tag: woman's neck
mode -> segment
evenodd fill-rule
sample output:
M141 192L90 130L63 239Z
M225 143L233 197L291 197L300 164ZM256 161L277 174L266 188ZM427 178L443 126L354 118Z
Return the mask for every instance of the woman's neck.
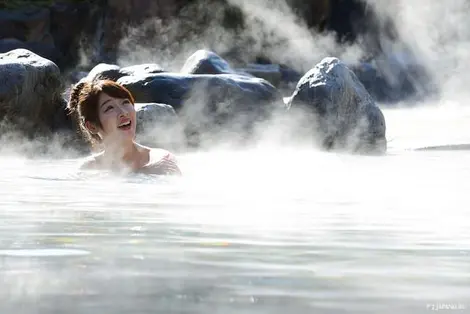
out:
M131 166L136 163L139 159L139 151L136 143L133 141L123 145L105 145L105 149L103 155L104 159L112 165L118 163L126 165Z

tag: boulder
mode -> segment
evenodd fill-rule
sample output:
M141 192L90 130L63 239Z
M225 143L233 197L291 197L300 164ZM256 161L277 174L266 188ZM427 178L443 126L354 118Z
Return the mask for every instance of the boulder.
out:
M86 80L105 79L116 81L121 77L124 76L120 71L121 69L119 66L114 64L113 64L102 63L98 64L94 67L92 69L84 79Z
M386 128L384 116L370 95L356 76L343 62L336 58L329 57L324 59L304 75L298 83L292 96L288 99L287 106L292 111L301 110L311 117L311 125L321 146L325 149L343 150L364 153L386 151Z
M127 76L140 76L150 74L160 73L164 72L163 68L160 65L152 63L144 64L139 64L122 68L120 66L113 64L101 63L93 67L91 71L86 75L85 80L104 79L108 79L116 81L122 77Z
M215 53L211 51L205 50L198 50L189 57L181 69L181 73L186 74L225 74L236 73L225 60Z
M309 28L314 27L322 29L324 25L329 18L331 13L331 0L288 0L287 2L292 8L295 13L303 19Z
M144 64L139 64L131 66L124 67L120 69L120 73L124 76L135 75L139 75L152 74L165 72L165 71L160 65L153 63L148 63Z
M249 64L243 68L237 68L237 71L243 72L255 77L262 78L266 80L276 87L279 87L282 77L281 69L280 65L276 64Z
M152 102L168 104L170 105L178 111L183 105L186 96L189 92L191 88L191 84L192 80L190 76L174 73L163 73L161 74L153 74L122 77L116 81L128 89L129 89L137 102L149 103Z
M153 102L171 105L177 112L188 134L195 137L191 144L199 145L199 135L203 133L229 133L244 137L248 135L257 122L268 118L273 111L285 108L281 95L274 86L262 79L230 74L220 74L216 75L204 74L195 75L175 73L160 73L141 76L128 76L120 78L118 82L130 90L137 102Z
M105 57L101 49L102 26L106 10L105 5L105 1L101 0L95 1L54 1L50 7L50 32L54 40L55 46L61 53L62 57L62 63L57 65L63 70L74 67L77 63L84 64L102 62L106 62Z
M368 91L376 101L383 103L394 103L412 98L421 98L431 93L433 86L430 76L425 67L409 54L391 54L388 56L381 55L368 61L353 65L350 67Z
M284 64L281 64L280 67L281 77L281 81L285 84L289 85L292 83L297 83L300 79L302 76L299 72Z
M368 3L361 0L328 0L329 4L329 14L327 19L325 22L325 28L333 32L336 36L339 42L351 42L355 40L359 34L360 26L364 25L368 22L372 25L371 17L367 12Z
M180 8L189 0L161 0L157 1L153 0L108 0L106 3L106 12L103 24L103 36L101 42L103 53L108 56L109 60L114 60L122 39L135 34L129 34L129 31L144 28L147 21L157 22L157 20L175 18ZM155 36L159 29L155 27L150 27L149 32L141 38L154 44L156 40L161 40L160 36Z
M262 78L270 82L274 86L278 88L285 89L290 89L289 93L295 86L302 76L301 74L284 64L264 63L249 63L243 68L238 68L234 71L239 74L244 75L252 76Z
M77 83L88 76L88 72L84 71L76 70L74 71L68 72L64 78L66 82L64 83L67 85L72 85Z
M62 88L60 71L56 64L30 51L23 49L16 49L6 53L0 54L0 118L4 121L12 123L18 128L31 134L51 131L56 123L55 119L57 111L63 109Z
M47 8L28 8L17 10L0 10L0 53L4 53L16 49L26 49L54 62L56 64L61 61L62 55L55 45L54 40L50 32L50 10Z
M170 105L155 103L135 103L136 114L137 118L137 136L139 141L146 145L154 147L179 148L183 146L185 142L183 128L174 109Z
M30 51L44 58L48 59L57 64L62 59L62 55L60 51L56 49L54 45L46 43L34 42L25 42L15 38L5 38L0 40L0 53L5 53L17 49L25 49Z
M53 44L53 39L49 31L50 21L50 10L47 8L26 8L28 9L16 10L0 10L0 38L15 38L25 42L35 42Z

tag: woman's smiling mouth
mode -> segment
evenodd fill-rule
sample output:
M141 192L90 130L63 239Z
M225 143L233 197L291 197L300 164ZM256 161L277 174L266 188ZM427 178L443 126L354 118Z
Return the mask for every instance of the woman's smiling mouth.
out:
M131 120L127 120L129 121L123 122L122 123L118 125L118 128L122 130L128 130L130 129L132 124Z

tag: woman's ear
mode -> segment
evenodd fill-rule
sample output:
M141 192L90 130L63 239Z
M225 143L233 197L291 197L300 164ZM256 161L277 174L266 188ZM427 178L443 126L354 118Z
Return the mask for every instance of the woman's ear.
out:
M96 124L94 124L89 121L85 121L85 126L90 133L94 134L98 134L99 130L95 125Z

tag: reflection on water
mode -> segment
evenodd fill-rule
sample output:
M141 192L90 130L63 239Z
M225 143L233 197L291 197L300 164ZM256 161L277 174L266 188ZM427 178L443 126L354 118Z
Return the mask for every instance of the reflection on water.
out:
M451 307L462 312L470 311L470 200L466 182L470 176L469 151L443 152L414 152L402 149L398 140L388 156L374 157L322 153L309 150L269 149L244 152L223 152L188 154L179 157L185 176L181 178L141 176L118 177L100 173L77 173L74 160L36 161L0 157L0 313L288 313L425 313L437 308ZM405 134L394 133L397 140Z

